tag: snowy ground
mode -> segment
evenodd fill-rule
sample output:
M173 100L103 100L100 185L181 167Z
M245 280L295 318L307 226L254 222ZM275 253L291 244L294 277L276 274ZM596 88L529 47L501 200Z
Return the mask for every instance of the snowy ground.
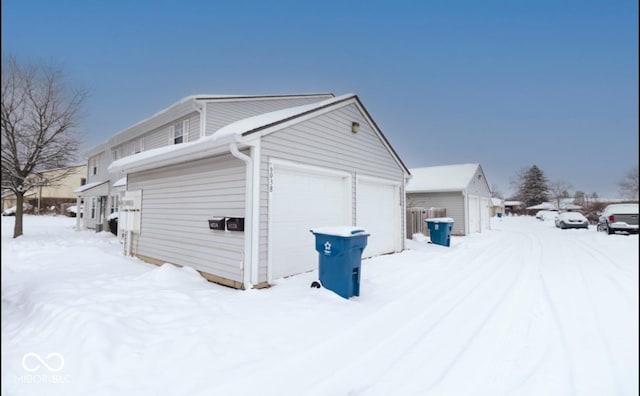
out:
M558 230L550 222L528 217L492 218L492 231L468 237L453 237L451 248L411 241L404 253L373 258L362 262L361 296L346 300L326 289L310 289L317 271L278 281L276 286L265 290L236 291L204 281L194 270L166 265L158 267L121 255L121 246L111 234L73 231L73 218L26 216L24 237L12 240L13 218L2 217L2 395L17 395L537 395L638 395L639 339L638 235L611 235L590 230Z

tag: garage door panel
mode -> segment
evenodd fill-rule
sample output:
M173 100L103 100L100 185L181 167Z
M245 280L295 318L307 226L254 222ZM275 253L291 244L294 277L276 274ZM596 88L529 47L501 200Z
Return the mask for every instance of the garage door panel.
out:
M357 222L357 226L362 227L370 233L367 246L363 254L364 257L369 257L381 254L390 253L397 250L398 233L400 229L399 218L399 192L398 187L391 184L363 180L359 180L357 190L357 207L356 212Z
M475 196L468 196L468 215L469 217L468 222L469 230L469 234L476 233L480 232L480 201L479 197Z
M316 269L318 264L318 256L315 250L315 238L309 229L330 225L350 225L350 183L347 176L310 171L305 169L280 168L274 165L272 190L270 198L270 222L269 239L271 278L276 279Z

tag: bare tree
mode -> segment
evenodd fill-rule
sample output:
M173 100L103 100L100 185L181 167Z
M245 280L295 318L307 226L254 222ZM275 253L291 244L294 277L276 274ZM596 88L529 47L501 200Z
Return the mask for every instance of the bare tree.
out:
M638 196L639 182L638 167L636 166L625 174L624 178L618 182L619 192L623 198L631 199L637 201L639 197Z
M504 193L503 195L498 185L496 184L492 184L491 189L491 193L492 197L502 199L504 200Z
M569 198L570 196L568 190L572 188L571 184L563 181L554 181L549 183L549 187L550 197L556 202L556 206L558 209L562 209L562 204L561 200L565 198Z
M67 172L61 171L49 180L41 177L43 171L68 167L76 160L80 143L75 131L80 118L81 107L87 95L86 91L72 88L65 79L61 70L52 65L21 64L15 57L2 55L1 121L2 139L1 148L2 190L14 193L16 197L16 215L13 238L23 235L23 206L25 193L37 186L53 184L67 176Z

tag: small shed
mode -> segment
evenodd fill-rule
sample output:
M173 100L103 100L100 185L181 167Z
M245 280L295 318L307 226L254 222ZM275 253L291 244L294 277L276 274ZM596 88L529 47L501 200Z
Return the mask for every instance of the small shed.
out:
M454 225L452 231L452 235L468 235L490 229L491 205L491 192L482 168L479 164L459 164L409 169L413 176L407 185L407 207L422 207L427 208L438 207L446 209L446 216L454 219Z

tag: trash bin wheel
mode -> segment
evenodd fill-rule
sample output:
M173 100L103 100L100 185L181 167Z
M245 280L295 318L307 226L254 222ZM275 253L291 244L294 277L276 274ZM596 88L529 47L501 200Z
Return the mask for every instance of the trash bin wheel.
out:
M322 286L320 282L318 281L313 281L311 284L311 288L321 288Z

